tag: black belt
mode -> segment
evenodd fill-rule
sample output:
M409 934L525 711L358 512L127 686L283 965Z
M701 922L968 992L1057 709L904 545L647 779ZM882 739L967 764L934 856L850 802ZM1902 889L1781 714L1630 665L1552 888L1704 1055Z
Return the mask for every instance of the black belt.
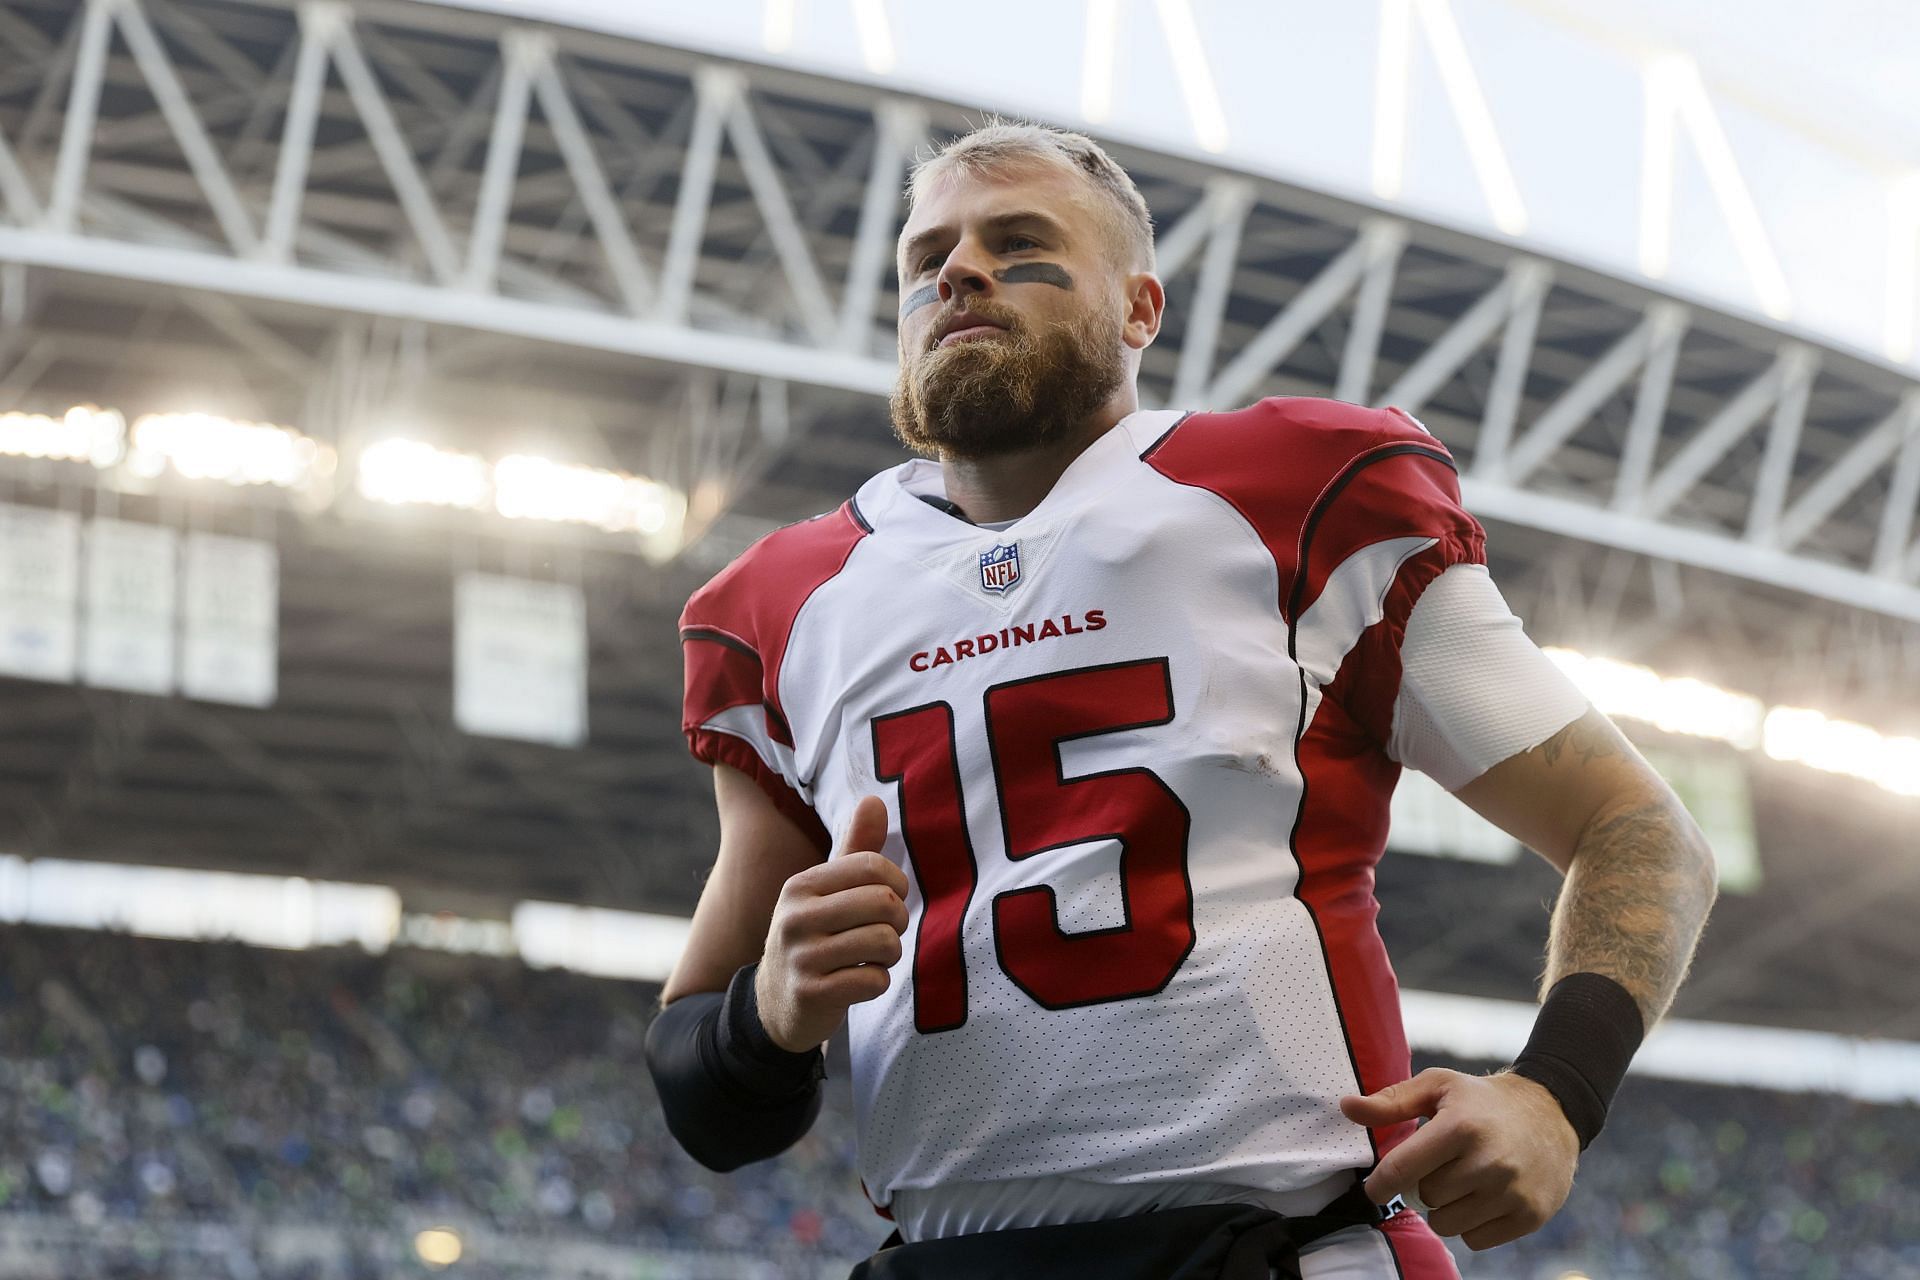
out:
M896 1231L874 1255L854 1268L848 1280L997 1280L1000 1276L1027 1280L1193 1280L1300 1280L1299 1253L1305 1246L1339 1229L1382 1222L1382 1211L1357 1182L1315 1215L1288 1217L1254 1205L1215 1204L1154 1211L1116 1219L977 1233L904 1245Z

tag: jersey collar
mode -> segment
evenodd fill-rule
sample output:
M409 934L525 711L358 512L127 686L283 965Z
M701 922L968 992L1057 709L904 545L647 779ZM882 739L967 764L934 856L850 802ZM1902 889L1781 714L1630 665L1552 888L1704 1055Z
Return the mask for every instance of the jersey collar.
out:
M1135 411L1095 440L1069 464L1051 490L1033 510L1001 531L980 528L923 500L924 495L946 499L943 474L936 460L916 459L877 474L862 485L853 500L857 517L875 532L929 547L951 545L957 541L1004 542L1030 531L1046 529L1130 472L1140 454L1183 415L1178 411Z

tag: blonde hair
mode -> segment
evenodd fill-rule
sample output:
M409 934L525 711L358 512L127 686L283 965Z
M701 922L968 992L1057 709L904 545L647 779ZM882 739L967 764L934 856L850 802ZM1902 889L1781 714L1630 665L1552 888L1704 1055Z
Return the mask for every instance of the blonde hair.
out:
M916 202L929 182L953 171L978 175L1021 160L1033 159L1066 167L1084 178L1113 213L1113 246L1124 267L1151 270L1155 267L1153 223L1148 206L1129 174L1097 143L1083 134L1038 124L996 119L957 137L915 165L909 183L909 199Z

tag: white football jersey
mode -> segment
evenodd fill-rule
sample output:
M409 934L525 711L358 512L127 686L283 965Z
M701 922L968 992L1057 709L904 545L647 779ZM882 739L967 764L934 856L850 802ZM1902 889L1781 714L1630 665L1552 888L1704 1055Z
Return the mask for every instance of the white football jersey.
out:
M937 464L915 461L873 477L841 510L771 534L694 596L683 617L687 670L686 730L696 756L745 770L827 850L861 796L880 795L891 815L885 852L908 872L910 922L889 992L852 1010L848 1026L863 1183L883 1209L900 1190L1054 1177L1133 1187L1204 1182L1294 1192L1371 1164L1412 1126L1369 1131L1344 1119L1335 1100L1406 1078L1410 1070L1395 981L1375 927L1374 868L1386 844L1400 639L1421 589L1451 565L1483 563L1483 530L1462 508L1448 451L1407 415L1312 399L1277 399L1225 414L1135 413L1090 446L1032 512L1000 531L978 528L922 499L942 494Z

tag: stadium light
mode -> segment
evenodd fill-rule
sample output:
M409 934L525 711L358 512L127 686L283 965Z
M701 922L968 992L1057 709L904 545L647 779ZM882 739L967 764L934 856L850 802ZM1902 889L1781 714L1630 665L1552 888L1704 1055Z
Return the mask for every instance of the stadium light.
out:
M1865 779L1897 794L1920 797L1920 738L1885 736L1868 726L1848 721L1831 719L1816 710L1779 706L1769 711L1764 724L1764 750L1773 759L1800 763L1816 769Z
M371 445L360 455L358 489L367 498L395 505L429 505L476 511L492 511L506 518L589 525L609 532L639 534L644 554L662 560L678 550L687 517L687 499L672 488L641 475L561 462L531 454L514 454L492 462L477 454L443 449L412 439L394 438Z
M1602 713L1648 722L1665 731L1726 742L1747 751L1759 746L1765 709L1760 699L1723 689L1689 677L1665 677L1647 667L1601 658L1593 658L1567 649L1551 648L1544 650Z
M425 1265L437 1269L448 1267L459 1261L463 1252L461 1237L450 1228L428 1228L417 1233L414 1240L415 1253Z
M332 448L292 428L195 412L143 414L129 428L122 412L89 404L74 406L58 417L12 411L0 415L0 455L87 463L103 471L124 465L127 473L150 481L170 470L187 479L220 481L235 486L267 485L297 490L332 475L336 459Z
M663 981L684 948L692 922L679 917L533 901L520 902L512 912L513 935L523 960L533 967L556 967L602 976L649 981Z
M592 467L565 464L531 455L510 455L493 465L494 510L505 517L593 524L608 531L656 534L665 529L673 515L675 496L664 486L645 478Z
M1762 749L1770 757L1868 781L1898 795L1920 796L1920 738L1886 735L1866 725L1831 718L1815 710L1783 706L1767 707L1760 699L1688 677L1667 677L1643 666L1588 656L1568 649L1549 647L1544 650L1598 709L1607 714L1644 722L1669 732L1721 741L1744 750Z
M370 953L384 951L395 935L401 915L399 896L389 887L267 875L134 866L48 858L29 860L0 854L0 921L89 929L117 929L142 936L192 940L236 939L257 946L290 949L357 943Z
M125 464L134 474L153 479L170 468L184 478L221 481L234 486L268 485L295 490L331 475L335 464L333 449L293 429L271 424L231 419L204 413L161 413L143 415L133 423Z
M91 405L74 406L59 417L10 411L0 415L0 455L89 463L101 470L116 465L123 455L126 429L124 417L116 411Z
M490 485L485 460L477 455L442 449L414 440L395 437L375 443L364 450L359 459L358 488L364 497L395 505L430 505L482 511L488 505Z

